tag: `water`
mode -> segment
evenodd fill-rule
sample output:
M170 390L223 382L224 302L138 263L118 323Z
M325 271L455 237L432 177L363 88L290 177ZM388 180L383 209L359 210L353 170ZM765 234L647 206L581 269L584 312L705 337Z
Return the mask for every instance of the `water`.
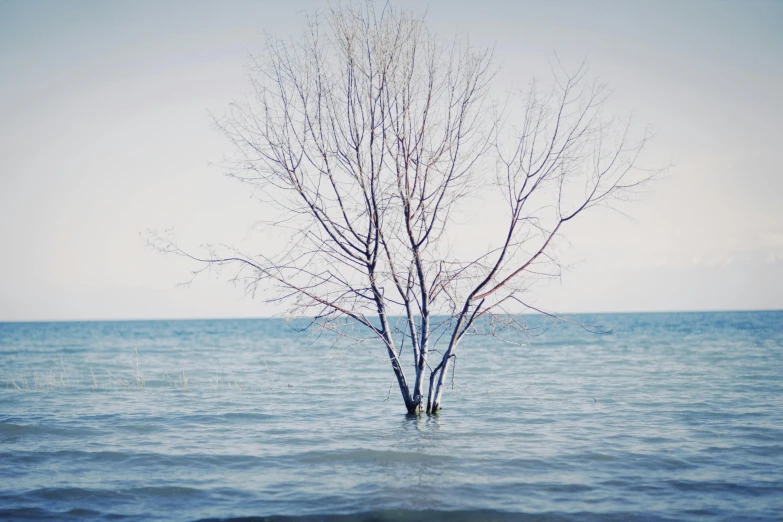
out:
M249 320L0 324L0 520L194 520L277 515L319 520L783 520L783 312L736 313L626 314L579 317L614 330L610 335L594 335L574 326L553 327L520 347L485 338L467 339L457 359L454 388L446 390L443 410L439 416L408 417L379 346L335 347L329 338L300 335L281 320Z

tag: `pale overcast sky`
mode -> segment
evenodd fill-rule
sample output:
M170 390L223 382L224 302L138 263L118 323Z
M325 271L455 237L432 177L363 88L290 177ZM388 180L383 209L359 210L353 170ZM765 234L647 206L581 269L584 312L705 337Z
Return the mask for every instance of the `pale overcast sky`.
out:
M262 50L262 30L284 36L296 34L304 12L322 4L302 1L212 2L0 1L0 321L268 316L277 310L247 298L225 281L202 278L188 288L174 286L188 277L189 264L148 251L140 234L148 229L175 228L182 243L240 242L259 213L258 204L209 162L218 162L231 148L210 126L209 110L219 114L248 89L244 68L249 54ZM523 88L532 77L547 78L553 52L567 65L577 66L586 55L593 75L608 81L616 91L610 108L622 114L633 110L635 121L653 126L657 135L644 160L650 166L674 165L647 200L621 208L633 218L597 211L569 231L570 246L562 255L575 266L559 281L537 289L536 304L563 312L783 309L783 1L577 1L432 1L427 4L429 26L442 33L468 32L475 43L494 45L503 70L499 82Z

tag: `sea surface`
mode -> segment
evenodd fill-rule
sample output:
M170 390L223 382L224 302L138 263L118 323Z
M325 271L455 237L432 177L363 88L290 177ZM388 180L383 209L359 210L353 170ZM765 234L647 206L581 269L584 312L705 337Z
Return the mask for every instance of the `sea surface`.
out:
M492 337L469 337L459 349L453 383L444 394L444 409L436 416L407 416L389 366L378 344L348 345L277 319L184 321L0 323L0 520L191 520L269 517L273 520L429 520L783 520L783 312L618 314L569 316L570 321L599 325L611 333L595 334L568 322L543 328L542 318L527 317L532 333L509 344Z

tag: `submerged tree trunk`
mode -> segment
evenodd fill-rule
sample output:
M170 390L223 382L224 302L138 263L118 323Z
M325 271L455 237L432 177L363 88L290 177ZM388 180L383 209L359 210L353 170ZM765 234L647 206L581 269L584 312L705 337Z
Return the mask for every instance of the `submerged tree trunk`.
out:
M429 338L428 334L429 326L429 317L422 318L422 335L420 337L421 345L418 351L419 357L417 361L415 361L416 367L416 379L414 388L413 399L417 411L421 409L423 399L422 392L422 388L424 380L425 370L427 363Z
M441 399L446 377L453 354L448 353L446 357L443 366L440 371L437 382L437 386L431 409L431 413L437 413L441 408Z
M444 355L443 359L437 371L433 371L431 375L427 408L427 413L436 413L441 409L442 395L446 378L451 360L454 355L451 346Z
M429 390L428 394L427 413L437 413L441 407L441 399L445 380L451 360L458 345L460 338L460 329L462 325L462 318L459 319L452 335L452 339L447 350L444 354L439 365L431 371Z

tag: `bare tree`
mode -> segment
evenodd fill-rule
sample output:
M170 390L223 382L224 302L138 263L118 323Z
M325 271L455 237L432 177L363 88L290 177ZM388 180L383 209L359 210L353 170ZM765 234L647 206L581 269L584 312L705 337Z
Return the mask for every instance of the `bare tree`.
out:
M253 294L259 286L276 289L271 300L287 301L292 315L313 317L313 323L359 340L374 338L382 341L408 412L440 410L450 365L466 335L491 334L521 328L510 311L526 305L520 297L534 279L556 276L560 270L552 245L572 220L591 208L629 197L655 174L634 167L647 136L632 141L629 126L600 116L608 91L604 85L587 81L585 66L568 75L562 68L554 68L554 88L541 94L534 85L528 93L494 103L490 87L496 72L491 49L472 47L464 37L446 41L429 32L422 17L386 5L380 10L368 4L360 8L340 7L310 18L302 38L286 42L269 37L266 53L254 60L251 75L254 97L232 105L226 116L217 120L218 127L235 146L237 157L230 165L230 175L246 183L278 210L280 219L266 225L290 230L291 242L279 252L250 255L214 250L203 256L190 255L169 238L157 236L152 241L158 249L190 257L208 266L234 265L237 276ZM454 217L469 208L474 195L492 189L505 210L503 221L485 232L496 241L487 251L455 254ZM402 351L412 354L412 381L406 374Z

